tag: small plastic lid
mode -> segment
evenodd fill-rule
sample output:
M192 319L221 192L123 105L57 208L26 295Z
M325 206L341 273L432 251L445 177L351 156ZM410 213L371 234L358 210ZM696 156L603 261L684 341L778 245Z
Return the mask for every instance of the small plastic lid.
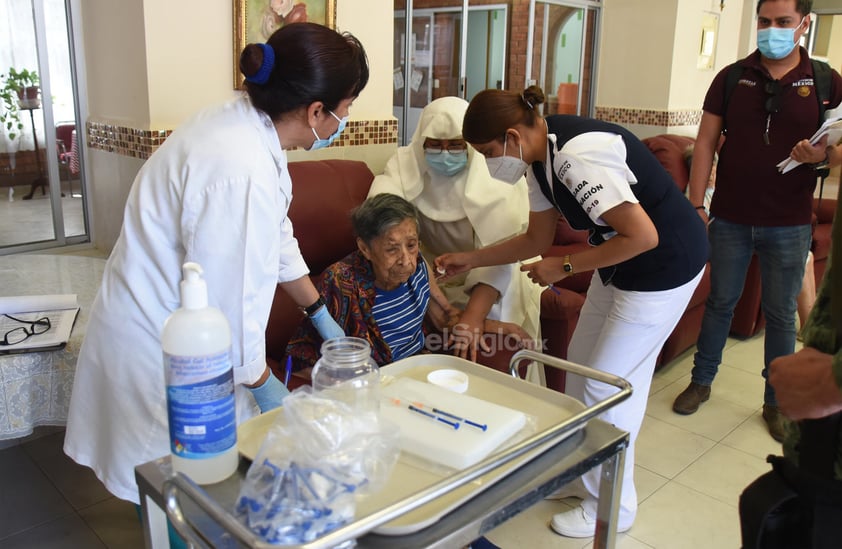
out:
M427 381L430 383L457 393L464 393L468 387L468 375L458 370L450 369L436 370L428 374Z

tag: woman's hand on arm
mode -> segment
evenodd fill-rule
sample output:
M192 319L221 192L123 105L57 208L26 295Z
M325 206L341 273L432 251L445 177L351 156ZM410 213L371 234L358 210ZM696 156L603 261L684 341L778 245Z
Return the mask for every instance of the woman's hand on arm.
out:
M436 273L439 279L445 279L470 270L476 267L509 264L519 260L534 257L543 253L552 243L559 214L554 208L539 212L530 212L527 232L492 246L485 247L469 252L452 253L444 254L436 258L435 263Z
M427 265L429 275L430 293L431 300L427 310L427 315L437 330L442 331L446 328L452 327L458 320L461 312L451 304L437 283L435 278L432 273L431 267Z
M468 303L452 333L448 343L453 349L455 355L476 362L477 351L480 347L485 352L489 351L482 337L485 330L486 317L500 294L494 287L481 283L476 285L471 289L471 293Z

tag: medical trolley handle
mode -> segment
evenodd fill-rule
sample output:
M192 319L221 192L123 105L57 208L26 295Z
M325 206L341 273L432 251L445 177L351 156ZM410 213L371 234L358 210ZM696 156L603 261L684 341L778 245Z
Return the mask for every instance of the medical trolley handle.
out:
M583 426L589 421L629 397L633 391L631 385L622 378L554 357L529 350L520 350L510 360L510 373L518 380L517 366L523 359L545 364L618 387L619 391L562 421L500 452L491 455L476 464L445 478L425 489L410 495L390 505L360 518L310 542L294 545L285 545L285 549L325 549L337 546L346 541L360 537L374 529L422 506L534 450L546 451L560 443L573 431ZM276 549L276 546L261 539L214 500L208 494L185 475L176 473L164 482L163 491L167 516L180 535L201 548L212 546L202 532L184 513L179 502L179 496L188 497L209 517L241 544L262 549Z

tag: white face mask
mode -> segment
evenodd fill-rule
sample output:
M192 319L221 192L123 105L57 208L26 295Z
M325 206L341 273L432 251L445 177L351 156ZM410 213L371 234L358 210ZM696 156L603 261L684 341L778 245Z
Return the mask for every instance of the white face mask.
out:
M522 158L522 148L519 143L519 158L506 155L507 138L507 134L504 143L504 148L503 153L500 157L486 158L486 163L488 167L490 175L494 178L509 184L516 184L525 174L529 166Z

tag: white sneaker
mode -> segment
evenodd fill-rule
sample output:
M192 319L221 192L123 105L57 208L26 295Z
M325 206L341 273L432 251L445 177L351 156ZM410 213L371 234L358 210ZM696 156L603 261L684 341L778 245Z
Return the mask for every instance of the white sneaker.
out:
M595 533L596 523L596 519L588 516L583 507L580 505L573 509L566 512L554 515L551 522L551 528L557 533L565 537L578 538L584 538L593 537ZM627 532L632 526L623 527L618 526L618 533Z
M580 477L563 486L555 491L545 496L544 500L561 500L572 497L583 499L586 497L587 493Z

